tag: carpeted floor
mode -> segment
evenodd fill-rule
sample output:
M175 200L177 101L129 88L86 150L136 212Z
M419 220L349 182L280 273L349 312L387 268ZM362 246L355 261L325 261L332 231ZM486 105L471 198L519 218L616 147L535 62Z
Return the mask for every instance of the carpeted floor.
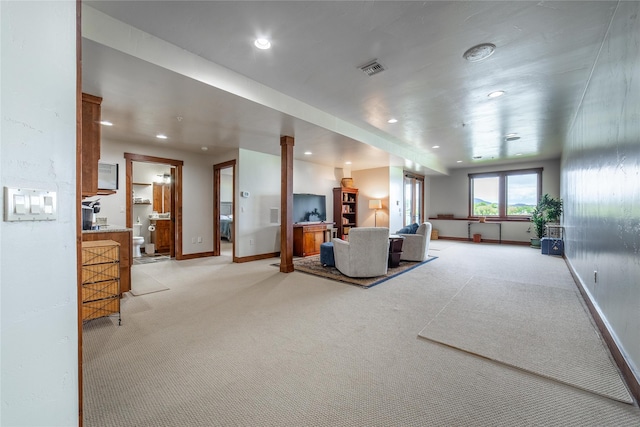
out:
M320 255L316 255L302 258L295 258L293 261L295 270L309 274L333 280L358 286L366 289L387 281L397 275L402 274L437 258L431 255L426 261L418 262L401 261L398 267L389 267L386 275L377 277L361 278L356 278L343 275L335 266L325 266L320 263ZM279 264L272 264L275 266L279 266Z
M156 292L164 291L170 289L162 282L162 278L156 278L149 274L149 267L146 265L133 265L131 271L131 289L130 293L135 296L138 296Z
M501 280L473 277L437 316L419 333L421 337L453 347L481 357L487 358L591 392L626 403L634 403L617 369L610 359L606 348L589 321L589 316L575 293L570 290Z
M418 337L418 333L446 307L455 302L456 295L473 279L481 283L501 280L528 286L532 292L541 286L579 293L562 258L546 256L528 247L491 244L456 243L445 246L436 241L431 244L439 260L410 270L364 292L360 288L298 272L284 274L271 266L277 259L232 264L228 256L143 265L145 273L172 289L134 297L127 293L122 301L122 325L107 317L84 326L83 340L84 425L88 427L269 426L639 426L640 414L638 407L609 399L562 383ZM580 330L592 327L589 318L572 318Z

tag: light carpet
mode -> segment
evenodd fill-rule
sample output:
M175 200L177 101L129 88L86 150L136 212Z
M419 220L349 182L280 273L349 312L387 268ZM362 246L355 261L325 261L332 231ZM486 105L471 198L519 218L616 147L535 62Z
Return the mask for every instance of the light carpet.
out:
M419 334L419 336L475 355L493 360L625 403L634 403L600 336L590 320L575 291L553 287L520 283L510 281L473 277Z
M130 293L135 296L138 296L162 291L169 290L169 287L145 272L142 265L132 266L131 273L131 288Z
M320 254L302 258L297 258L293 260L295 270L309 274L322 277L333 280L358 286L367 289L384 282L390 279L438 258L430 255L427 260L421 262L401 261L398 267L389 267L386 275L376 277L364 278L356 278L343 275L335 266L325 266L320 263ZM276 267L280 264L274 264Z

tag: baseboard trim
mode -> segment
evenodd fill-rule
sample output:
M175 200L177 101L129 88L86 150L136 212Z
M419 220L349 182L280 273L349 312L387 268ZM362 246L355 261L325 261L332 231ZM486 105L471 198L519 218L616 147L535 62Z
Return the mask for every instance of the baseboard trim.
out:
M243 257L235 257L234 255L233 262L238 263L242 263L260 260L278 257L280 256L280 252L272 252L274 253L269 253L249 256Z
M212 251L210 252L206 252L187 254L183 254L180 258L180 260L184 260L201 258L214 256L214 252Z
M577 273L570 262L565 255L564 260L586 304L588 309L594 320L606 344L630 391L635 400L636 407L640 401L640 382L631 368L612 334L607 326L607 324L602 317L600 312L593 301L590 294L580 279Z

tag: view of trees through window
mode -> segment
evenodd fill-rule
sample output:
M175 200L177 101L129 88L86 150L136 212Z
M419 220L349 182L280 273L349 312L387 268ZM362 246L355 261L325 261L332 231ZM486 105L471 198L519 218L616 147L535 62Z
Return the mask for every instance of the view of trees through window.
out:
M472 204L471 216L530 216L537 203L541 174L541 170L528 170L526 171L515 171L480 174L470 174L470 192Z

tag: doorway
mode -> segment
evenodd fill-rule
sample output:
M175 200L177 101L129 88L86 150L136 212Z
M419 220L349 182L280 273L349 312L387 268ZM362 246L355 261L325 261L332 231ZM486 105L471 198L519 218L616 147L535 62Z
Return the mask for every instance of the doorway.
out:
M183 161L129 153L125 153L126 167L126 224L128 228L139 227L146 244L152 243L149 252L165 253L170 257L179 260L183 258L182 247L182 162ZM134 162L144 173L134 174Z
M235 197L235 171L236 159L226 162L214 165L214 181L213 185L214 191L214 236L213 240L214 244L214 256L229 255L235 262L235 236L237 228L237 218L235 215L236 202Z
M423 222L424 190L424 176L417 175L406 172L404 174L404 213L403 217L404 225L405 226L415 223L419 224Z

